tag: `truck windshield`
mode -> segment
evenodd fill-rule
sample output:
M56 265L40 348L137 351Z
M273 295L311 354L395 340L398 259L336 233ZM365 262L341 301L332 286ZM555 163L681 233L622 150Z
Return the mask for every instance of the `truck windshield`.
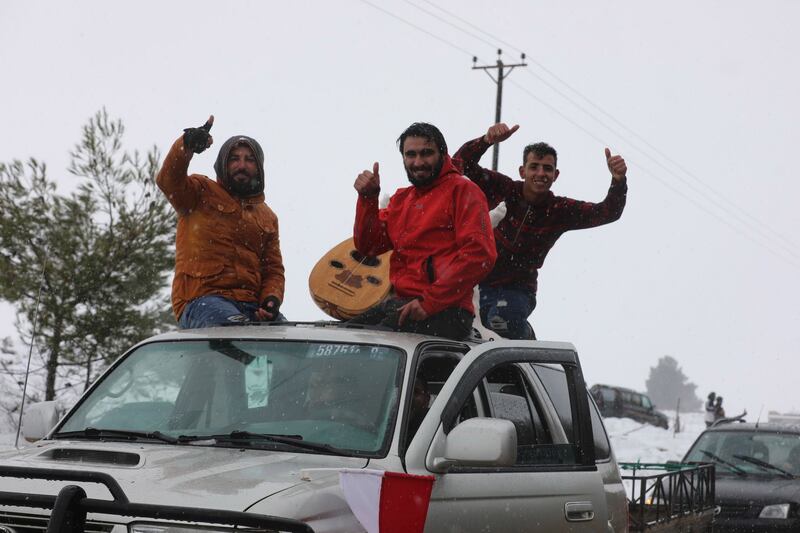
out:
M717 464L716 475L745 474L751 476L773 476L780 475L784 477L800 476L800 435L790 432L780 432L756 430L751 431L707 431L700 436L684 458L684 462L713 462Z
M59 429L59 433L82 431L87 428L161 433L175 438L230 434L234 432L290 436L311 443L325 444L356 454L377 455L388 446L389 429L396 413L405 354L399 349L377 345L309 342L213 339L200 341L157 342L141 346L129 355L98 383ZM281 443L254 439L248 445L280 447Z

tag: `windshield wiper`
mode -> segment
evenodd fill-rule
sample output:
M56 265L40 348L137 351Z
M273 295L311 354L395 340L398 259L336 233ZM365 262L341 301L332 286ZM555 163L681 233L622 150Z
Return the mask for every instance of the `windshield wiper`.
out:
M709 457L713 460L729 468L736 473L741 476L747 476L747 472L740 467L730 462L723 459L711 452L703 449L699 449L700 452Z
M149 432L112 429L104 429L88 427L82 430L65 432L60 432L52 435L52 438L62 438L66 439L71 438L101 439L108 438L121 438L134 441L144 439L156 440L172 444L179 444L179 439L158 431Z
M788 479L794 479L795 476L791 473L777 466L772 464L753 457L742 455L732 455L736 458L756 465L766 470L770 470L779 472L782 476Z
M288 445L303 449L329 454L346 455L345 451L328 444L319 443L304 441L301 435L287 435L255 433L239 430L235 430L226 434L203 435L199 436L189 436L181 435L178 439L182 442L187 442L199 440L214 440L218 442L226 442L237 443L242 442L265 441Z

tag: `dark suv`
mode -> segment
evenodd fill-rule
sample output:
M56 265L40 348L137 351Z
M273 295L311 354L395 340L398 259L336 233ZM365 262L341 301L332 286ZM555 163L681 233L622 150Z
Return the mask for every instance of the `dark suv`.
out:
M714 520L714 532L747 532L800 531L800 449L800 426L762 423L727 423L715 425L701 433L683 459L683 463L698 462L715 464L715 500L718 510Z
M630 389L600 384L596 384L591 387L590 391L603 417L625 417L667 429L669 425L667 416L657 410L648 396Z

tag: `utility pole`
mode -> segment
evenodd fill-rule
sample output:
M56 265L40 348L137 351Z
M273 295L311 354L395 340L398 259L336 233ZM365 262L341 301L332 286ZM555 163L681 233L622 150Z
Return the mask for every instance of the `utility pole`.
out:
M521 54L522 63L512 64L504 64L500 57L503 51L498 48L498 58L495 65L477 66L477 57L473 57L473 70L484 70L491 79L496 83L497 87L495 123L499 123L501 119L502 91L503 85L503 81L511 72L516 67L528 66L525 62L525 53ZM493 151L492 170L496 171L498 167L499 151L499 142L493 145ZM496 80L488 70L497 69L497 77ZM505 71L506 67L509 70Z

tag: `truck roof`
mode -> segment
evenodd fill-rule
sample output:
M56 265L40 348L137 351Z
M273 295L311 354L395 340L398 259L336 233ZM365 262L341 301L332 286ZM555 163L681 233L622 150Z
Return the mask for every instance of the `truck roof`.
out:
M337 342L356 342L376 344L386 344L412 351L422 343L445 343L469 348L490 341L474 338L461 341L440 337L412 333L398 332L379 327L349 324L344 322L329 321L311 322L257 323L241 325L206 328L176 330L157 335L144 340L137 345L158 341L197 340L208 338L253 339L282 339ZM548 341L530 341L540 348L567 349L575 351L575 347L571 343Z

